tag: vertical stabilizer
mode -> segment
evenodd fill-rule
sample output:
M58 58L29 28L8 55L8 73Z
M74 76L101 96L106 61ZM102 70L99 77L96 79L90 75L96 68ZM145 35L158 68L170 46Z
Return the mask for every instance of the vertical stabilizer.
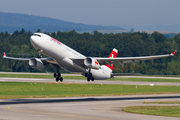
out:
M116 58L118 51L118 50L114 48L108 57L109 58ZM106 67L112 72L114 65L113 63L112 65L110 60L109 63L108 61L106 65L103 65Z

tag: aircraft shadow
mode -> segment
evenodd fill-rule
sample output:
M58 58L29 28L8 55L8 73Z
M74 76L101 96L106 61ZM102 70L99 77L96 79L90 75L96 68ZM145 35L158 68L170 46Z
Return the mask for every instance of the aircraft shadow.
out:
M180 98L180 96L154 96L152 97L130 97L118 98L120 97L116 98L85 98L69 99L55 99L51 98L45 99L17 99L5 100L1 102L0 101L0 105L13 104L25 104L40 103L54 103L69 102L85 102L89 101L87 102L92 101L110 101L125 100L134 100L147 99L145 100L150 99L165 99Z

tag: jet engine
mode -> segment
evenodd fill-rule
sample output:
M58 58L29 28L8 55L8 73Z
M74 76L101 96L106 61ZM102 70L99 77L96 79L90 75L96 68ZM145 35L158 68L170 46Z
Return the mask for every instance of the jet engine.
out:
M44 65L42 61L40 59L36 58L31 58L29 61L29 65L33 68L39 70L43 70L44 69Z
M87 57L84 61L84 64L89 68L96 69L100 69L100 65L96 59L88 57L88 59Z

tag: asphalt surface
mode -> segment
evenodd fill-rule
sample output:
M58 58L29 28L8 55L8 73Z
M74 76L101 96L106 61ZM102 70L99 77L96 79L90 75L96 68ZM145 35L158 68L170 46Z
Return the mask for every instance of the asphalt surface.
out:
M65 83L69 83L84 84L115 84L130 85L155 85L170 86L180 86L180 82L138 82L128 81L124 81L114 80L116 81L108 80L96 80L93 82L87 82L87 80L82 80L68 79L64 79L63 82ZM54 83L56 82L55 79L51 79L39 78L14 78L0 77L0 81L8 81L23 82L39 82ZM175 79L177 79L176 77Z
M180 99L180 94L168 94L164 95L140 95L120 96L116 96L86 97L75 97L53 98L48 98L22 99L0 100L0 119L7 120L33 120L31 119L38 120L50 120L48 119L59 120L153 120L170 120L168 119L175 120L179 120L180 118L176 117L155 116L151 115L144 115L124 112L122 109L125 107L130 106L143 106L152 105L150 104L143 104L144 100L148 102L161 101L176 101ZM178 104L174 104L172 105L176 105Z

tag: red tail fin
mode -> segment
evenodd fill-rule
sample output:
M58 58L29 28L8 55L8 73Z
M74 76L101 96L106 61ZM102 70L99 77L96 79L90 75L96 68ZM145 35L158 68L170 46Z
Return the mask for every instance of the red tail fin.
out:
M6 54L4 52L3 57L6 57Z
M118 51L118 50L114 48L110 54L108 58L116 58ZM111 64L104 65L107 67L111 69L112 70L113 70L114 64L112 64L109 62Z

